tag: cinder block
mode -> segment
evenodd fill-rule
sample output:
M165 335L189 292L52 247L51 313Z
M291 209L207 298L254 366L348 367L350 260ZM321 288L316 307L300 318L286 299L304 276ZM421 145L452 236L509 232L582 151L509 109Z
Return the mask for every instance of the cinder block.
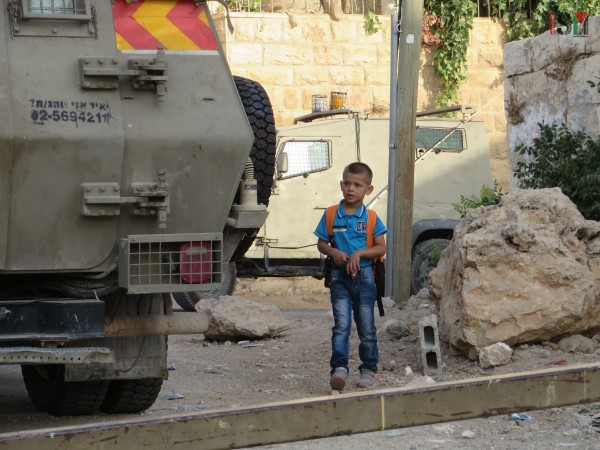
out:
M422 356L423 370L425 375L429 375L441 372L441 356L437 320L437 316L432 314L424 317L419 321L419 332Z

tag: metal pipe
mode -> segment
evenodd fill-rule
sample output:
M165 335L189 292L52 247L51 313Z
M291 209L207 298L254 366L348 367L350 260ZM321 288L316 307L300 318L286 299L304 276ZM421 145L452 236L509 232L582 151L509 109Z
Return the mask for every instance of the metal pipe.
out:
M384 294L387 297L392 297L393 252L394 230L394 197L396 154L396 132L397 128L396 119L397 87L398 67L399 29L398 12L391 15L391 57L390 88L390 107L389 130L389 160L388 179L387 218L386 220L388 232L386 236L386 250L385 267L387 276L385 277Z
M208 331L209 321L207 314L194 312L188 313L179 312L172 315L132 316L119 316L106 325L104 331L106 337L138 336L163 335L186 334L200 334Z

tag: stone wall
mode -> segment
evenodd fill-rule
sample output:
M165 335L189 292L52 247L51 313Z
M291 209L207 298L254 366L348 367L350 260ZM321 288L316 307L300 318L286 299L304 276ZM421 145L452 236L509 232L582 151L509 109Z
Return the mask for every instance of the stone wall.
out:
M520 144L531 145L535 137L539 135L538 123L543 122L550 124L554 122L566 124L571 130L583 130L593 136L597 136L600 129L600 93L588 85L587 80L600 81L595 77L600 76L600 17L590 17L588 25L588 37L582 37L545 33L536 37L507 44L504 53L504 65L506 74L505 89L505 106L508 121L507 136L510 164L514 169L519 156L512 152Z
M375 115L388 117L390 105L390 19L381 15L382 29L373 35L367 35L363 28L363 17L359 15L348 15L340 22L333 21L326 15L247 14L232 12L231 17L235 30L233 34L228 33L224 16L216 15L215 21L222 44L233 73L259 81L266 89L273 104L277 127L292 124L293 118L311 112L312 94L324 94L328 96L331 91L347 92L347 107ZM490 141L493 174L503 186L507 186L510 176L506 146L503 89L502 47L505 37L501 26L489 20L476 18L467 57L468 79L459 90L459 102L472 105L479 110L475 119L484 120ZM422 49L417 110L434 109L439 82L433 72L431 50Z

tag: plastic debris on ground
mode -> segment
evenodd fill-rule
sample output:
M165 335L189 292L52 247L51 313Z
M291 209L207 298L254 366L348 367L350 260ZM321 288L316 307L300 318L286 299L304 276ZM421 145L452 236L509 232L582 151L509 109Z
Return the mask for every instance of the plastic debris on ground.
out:
M172 393L174 394L168 394L162 397L162 399L167 400L173 400L182 399L185 397L181 394L177 393Z
M513 420L529 420L534 419L526 413L513 413L508 416L508 419Z

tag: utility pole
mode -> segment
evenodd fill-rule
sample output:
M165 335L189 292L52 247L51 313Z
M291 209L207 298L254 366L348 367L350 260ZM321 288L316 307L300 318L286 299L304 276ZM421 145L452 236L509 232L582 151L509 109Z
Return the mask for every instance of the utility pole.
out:
M414 163L417 94L422 35L423 0L401 0L400 12L398 82L396 112L397 127L396 140L393 222L394 230L393 251L392 296L396 303L407 301L410 295L411 278L412 217L413 213Z

